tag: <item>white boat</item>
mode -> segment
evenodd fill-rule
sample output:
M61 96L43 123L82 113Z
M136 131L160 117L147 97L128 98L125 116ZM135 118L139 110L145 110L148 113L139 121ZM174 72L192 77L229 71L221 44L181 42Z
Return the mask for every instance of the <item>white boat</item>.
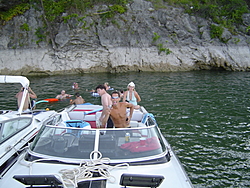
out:
M15 164L4 174L0 180L1 187L13 187L17 188L32 187L42 187L85 188L106 188L133 187L188 188L193 187L191 182L180 162L161 132L153 115L149 113L142 107L138 110L134 111L129 128L116 128L100 129L96 128L96 120L99 119L102 107L98 105L78 105L76 106L70 106L49 119L43 126L32 143L29 146L26 151L21 154Z
M23 107L26 96L29 93L27 92L29 85L29 81L26 77L20 76L6 76L0 75L0 83L20 83L24 88L23 96L20 104L20 108L16 111L6 109L4 110L0 110L0 174L6 169L10 161L19 151L23 147L35 136L42 125L43 121L51 115L53 115L57 112L53 111L40 111L38 110L33 112L25 113L22 112Z

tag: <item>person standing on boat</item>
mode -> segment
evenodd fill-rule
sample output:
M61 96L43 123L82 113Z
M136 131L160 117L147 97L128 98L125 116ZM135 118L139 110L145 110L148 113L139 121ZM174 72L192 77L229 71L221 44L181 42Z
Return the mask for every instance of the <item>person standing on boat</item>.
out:
M66 94L66 92L67 91L63 90L62 89L61 94L57 95L56 98L61 100L72 97L74 95Z
M86 103L85 102L85 100L81 97L79 93L75 93L75 97L76 97L73 101L71 98L70 103L71 104L77 104L75 105L80 104Z
M25 101L23 107L23 111L27 111L26 110L34 108L35 104L32 104L30 98L35 99L37 98L37 96L29 86L28 91L28 93L27 93ZM26 88L22 87L21 87L20 91L17 93L15 97L17 98L18 108L20 107L21 102L23 95L24 89ZM35 102L33 101L32 101L33 103Z
M99 128L105 128L105 127L109 128L113 127L113 125L112 121L109 116L110 116L110 108L112 105L111 96L107 93L106 88L104 85L98 85L96 88L97 93L101 96L101 101L103 108L101 116L99 120L99 122L102 124L98 125L101 127Z
M113 93L112 91L111 97L112 103L112 107L110 112L110 116L113 122L115 127L118 128L122 128L129 127L130 125L130 121L132 117L134 109L134 105L131 103L124 102L120 102L120 93L116 91L114 91ZM127 108L130 108L130 111L129 116L127 116Z
M127 87L128 89L129 90L125 91L123 98L123 102L127 101L128 102L133 104L135 108L135 109L139 109L141 107L138 104L139 101L140 103L141 99L139 95L135 90L135 84L132 82L130 82Z

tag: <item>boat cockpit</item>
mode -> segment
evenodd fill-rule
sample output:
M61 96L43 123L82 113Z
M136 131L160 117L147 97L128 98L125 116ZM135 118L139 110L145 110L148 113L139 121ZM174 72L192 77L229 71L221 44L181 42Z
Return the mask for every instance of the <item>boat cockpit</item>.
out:
M169 155L166 144L153 116L148 113L140 111L135 111L133 115L132 120L130 123L130 128L113 128L101 129L97 128L95 123L100 109L99 104L94 107L96 108L89 111L84 111L80 108L74 108L70 107L69 109L50 118L43 126L28 150L29 156L29 160L35 160L41 158L59 158L62 160L78 163L83 159L108 158L111 160L117 160L114 163L122 161L129 161L127 162L139 161L143 158L147 158L149 160L157 158L166 158L166 155Z
M94 151L98 151L99 155L115 160L126 160L128 161L132 159L145 157L149 157L162 154L167 150L158 130L157 126L131 128L107 129L97 129L85 128L89 126L82 127L84 123L80 121L67 121L65 127L48 125L44 126L40 131L31 146L29 153L33 156L45 158L49 158L53 157L60 158L77 159L79 160L92 158L91 153ZM71 124L75 124L74 128Z

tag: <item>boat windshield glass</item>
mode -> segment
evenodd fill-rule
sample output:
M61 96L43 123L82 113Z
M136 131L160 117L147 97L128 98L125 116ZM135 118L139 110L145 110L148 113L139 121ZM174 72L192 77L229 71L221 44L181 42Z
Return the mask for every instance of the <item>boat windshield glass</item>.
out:
M141 128L113 129L90 129L66 127L52 126L43 126L31 146L31 150L36 153L41 154L57 157L80 159L89 159L91 151L98 151L102 153L102 157L107 157L111 159L131 159L136 158L147 157L163 153L166 149L161 135L157 126L153 126Z
M30 117L21 117L19 118L15 118L11 119L1 122L0 131L0 144L11 138L16 134L17 134L28 126L32 123L32 118Z

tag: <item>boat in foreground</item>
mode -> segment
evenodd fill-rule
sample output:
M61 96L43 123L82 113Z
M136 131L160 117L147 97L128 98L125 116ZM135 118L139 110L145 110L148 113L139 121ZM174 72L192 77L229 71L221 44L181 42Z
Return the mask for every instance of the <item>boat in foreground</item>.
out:
M29 81L26 77L20 76L6 76L0 75L0 83L8 84L16 83L20 84L25 88L23 94L19 109L15 111L8 109L0 110L0 175L10 165L9 163L26 144L33 139L42 125L43 121L50 116L54 115L57 112L53 111L46 111L40 110L32 111L24 113L22 111L25 99L28 94Z
M193 187L192 184L185 171L171 147L162 134L153 115L149 113L142 107L138 110L134 111L129 128L116 128L102 129L96 128L96 123L100 116L102 107L98 105L73 105L66 108L46 121L34 140L29 146L27 150L20 155L16 163L4 174L0 180L0 184L4 187L13 187L17 188L32 187L41 187L86 188L106 188L129 187L157 187L164 188L168 187L185 188Z

